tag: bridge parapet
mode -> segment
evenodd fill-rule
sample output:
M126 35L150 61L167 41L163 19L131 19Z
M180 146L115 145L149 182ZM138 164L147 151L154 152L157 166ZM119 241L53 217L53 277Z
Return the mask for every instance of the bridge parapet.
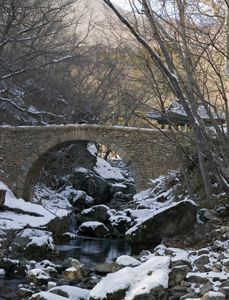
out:
M121 157L128 167L132 174L138 192L149 187L148 183L150 178L154 179L163 174L167 174L168 170L176 169L179 165L176 155L175 147L163 133L155 129L136 128L112 126L88 125L61 125L57 126L42 126L10 127L4 126L0 127L0 180L7 184L12 190L17 197L22 197L26 200L31 201L37 178L42 167L47 161L50 156L51 149L60 148L66 144L70 144L77 140L85 140L100 143L114 151ZM166 135L170 135L170 131L165 131Z

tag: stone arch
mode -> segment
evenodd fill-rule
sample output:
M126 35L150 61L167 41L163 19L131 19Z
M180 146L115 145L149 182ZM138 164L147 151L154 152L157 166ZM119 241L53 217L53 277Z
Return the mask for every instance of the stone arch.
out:
M84 130L78 130L53 137L49 142L45 142L40 145L30 156L26 158L21 166L20 170L20 174L17 181L17 189L16 193L18 198L22 198L28 201L32 201L34 190L35 185L39 174L41 169L49 159L53 150L57 150L61 148L66 145L71 144L78 140L83 140L100 143L106 146L117 153L122 159L129 169L131 173L135 183L136 190L139 191L141 187L141 180L142 178L141 174L140 169L137 164L122 146L117 143L113 143L113 137L106 135L99 135L95 133Z

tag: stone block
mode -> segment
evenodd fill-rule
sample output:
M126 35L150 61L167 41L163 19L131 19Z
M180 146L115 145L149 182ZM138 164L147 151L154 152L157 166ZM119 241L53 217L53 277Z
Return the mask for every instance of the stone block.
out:
M27 172L28 172L29 168L28 166L27 168L27 166L23 164L20 168L20 170Z
M120 148L119 148L116 153L121 157L122 157L122 153L124 152L124 149Z
M138 166L136 162L135 162L130 165L128 167L131 172L138 168Z
M133 177L138 175L142 175L141 174L139 169L135 169L134 171L131 171L131 173Z
M102 141L102 135L98 135L96 139L97 144L98 143L101 143Z

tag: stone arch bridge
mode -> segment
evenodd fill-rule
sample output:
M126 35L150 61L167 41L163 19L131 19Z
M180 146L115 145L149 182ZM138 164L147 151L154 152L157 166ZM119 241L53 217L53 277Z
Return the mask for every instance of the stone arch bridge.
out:
M61 125L57 126L38 126L14 127L0 126L0 180L4 182L12 190L16 197L23 198L27 201L32 201L34 189L40 170L48 160L51 152L55 149L60 149L65 145L70 144L78 140L85 140L99 143L104 145L117 153L127 165L132 174L137 191L149 188L149 178L156 178L162 174L166 174L168 170L178 168L178 163L175 152L175 148L167 137L160 131L153 129L149 129L122 127L92 125ZM166 134L171 134L167 130Z

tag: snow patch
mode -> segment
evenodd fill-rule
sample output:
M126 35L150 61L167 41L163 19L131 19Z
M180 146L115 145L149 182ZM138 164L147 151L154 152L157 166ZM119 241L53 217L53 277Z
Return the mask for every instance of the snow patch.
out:
M97 174L103 178L108 180L109 179L120 181L121 180L125 180L125 179L121 173L118 168L113 167L106 161L105 160L98 157L97 156L97 161L95 167L94 165L94 170L96 173Z
M140 294L141 289L148 291L154 288L159 285L163 286L164 288L168 288L168 277L169 271L170 258L166 257L153 257L146 262L134 268L126 267L122 269L115 273L109 274L98 283L92 290L90 296L99 299L106 299L106 295L117 291L126 289L130 288L126 295L125 300L129 300L133 299L133 295Z

